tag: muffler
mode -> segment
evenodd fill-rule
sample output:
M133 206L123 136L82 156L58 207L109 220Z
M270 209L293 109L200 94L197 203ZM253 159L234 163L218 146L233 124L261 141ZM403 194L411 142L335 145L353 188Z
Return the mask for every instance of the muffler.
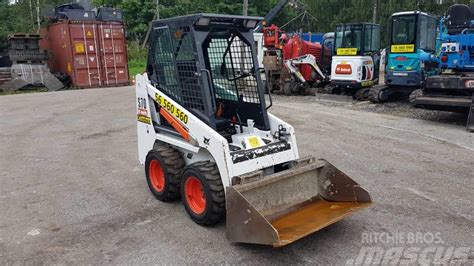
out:
M289 169L265 177L256 175L241 179L240 183L227 188L226 195L226 203L227 237L230 241L237 242L271 245L278 247L286 245L317 231L342 219L361 209L369 206L372 202L369 193L350 178L325 160L316 160L312 157L301 160Z

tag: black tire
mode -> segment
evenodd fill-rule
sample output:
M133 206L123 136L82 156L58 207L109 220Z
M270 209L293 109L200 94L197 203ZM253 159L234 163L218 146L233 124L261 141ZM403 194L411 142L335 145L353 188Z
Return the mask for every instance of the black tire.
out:
M211 225L220 222L225 216L225 196L223 187L218 169L215 163L209 161L205 161L192 164L186 167L182 175L181 184L182 201L186 211L192 220L198 224L203 225ZM197 213L190 205L188 197L187 184L192 179L197 179L202 186L203 198L205 198L204 208L201 213Z
M147 183L152 194L160 201L168 201L176 199L180 197L180 179L182 171L184 167L184 161L179 152L174 148L161 144L155 145L154 149L149 152L146 158L145 166L145 170ZM163 172L164 185L158 186L154 180L150 166L157 163L159 164Z

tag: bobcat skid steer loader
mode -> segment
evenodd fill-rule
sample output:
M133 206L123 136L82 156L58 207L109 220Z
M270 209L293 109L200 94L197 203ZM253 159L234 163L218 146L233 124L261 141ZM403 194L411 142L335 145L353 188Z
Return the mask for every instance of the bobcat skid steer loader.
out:
M312 157L300 159L293 127L266 111L270 106L265 105L264 88L258 69L253 29L262 18L209 14L199 14L154 21L146 73L136 76L137 120L139 162L145 165L146 178L152 194L159 200L166 201L181 198L186 211L193 221L202 225L214 224L225 218L227 222L227 236L230 241L271 245L276 247L283 246L332 224L371 204L370 194L346 175L324 160L316 160Z

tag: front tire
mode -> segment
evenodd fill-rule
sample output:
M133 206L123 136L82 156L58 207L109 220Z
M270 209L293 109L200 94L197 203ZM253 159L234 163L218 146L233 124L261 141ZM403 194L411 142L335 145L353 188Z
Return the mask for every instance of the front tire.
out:
M200 162L187 166L183 173L181 180L181 189L182 201L186 211L192 220L198 224L203 225L211 225L217 223L222 220L225 215L225 197L224 190L219 172L215 163L208 161Z
M146 158L145 167L146 179L150 190L157 199L163 201L168 201L176 199L180 197L180 175L184 166L184 161L178 151L171 147L162 144L157 146L149 152Z

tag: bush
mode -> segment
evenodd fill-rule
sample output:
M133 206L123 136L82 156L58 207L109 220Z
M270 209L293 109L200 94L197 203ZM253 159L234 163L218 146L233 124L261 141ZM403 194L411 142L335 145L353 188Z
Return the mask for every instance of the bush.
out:
M132 80L136 74L142 73L145 71L146 67L148 49L146 48L142 49L138 43L134 41L129 41L127 45L127 46L129 73Z

